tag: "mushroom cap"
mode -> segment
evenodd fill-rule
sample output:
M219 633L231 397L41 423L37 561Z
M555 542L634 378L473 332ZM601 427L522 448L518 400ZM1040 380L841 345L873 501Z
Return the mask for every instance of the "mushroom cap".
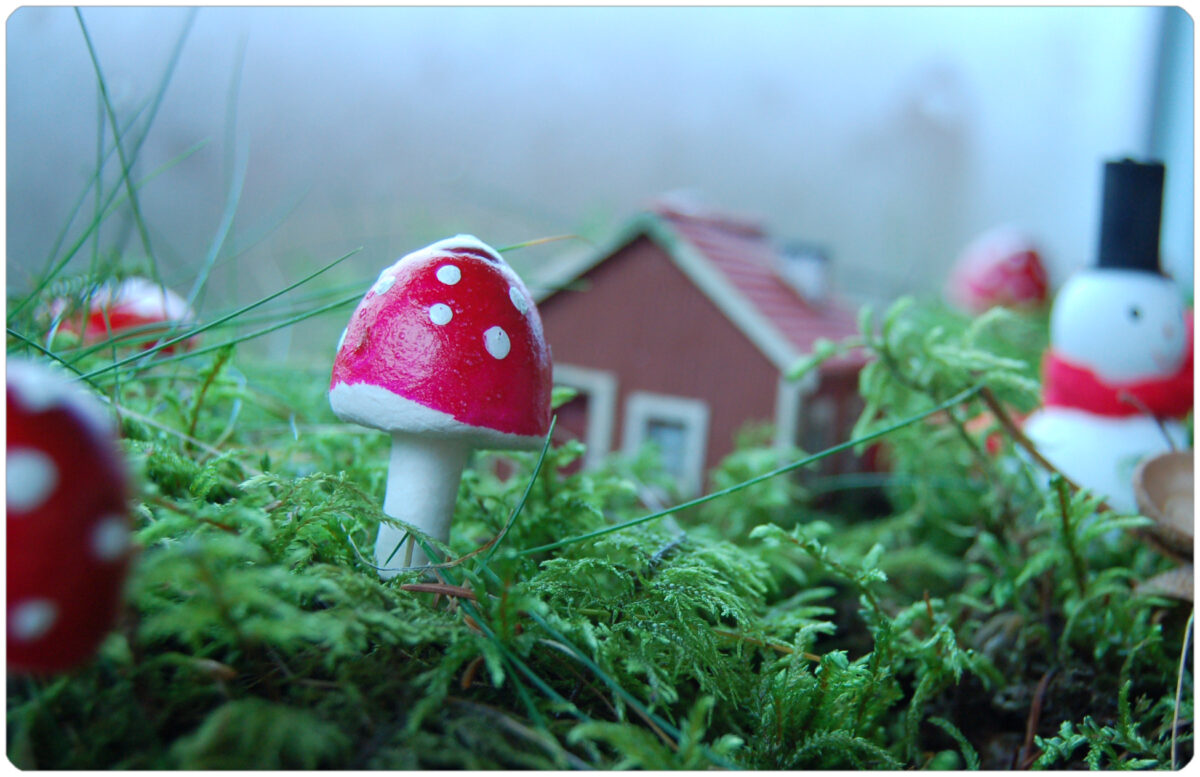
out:
M112 422L98 401L77 385L42 365L18 360L8 360L6 401L7 413L7 659L9 668L36 673L62 671L88 659L115 621L129 558L129 526L126 471L114 443Z
M951 302L972 313L982 313L994 306L1021 308L1037 307L1045 303L1048 296L1048 279L1038 248L1025 234L1009 225L986 231L966 247L952 269L946 292Z
M153 332L152 325L174 322L191 322L196 316L184 299L172 290L143 277L129 277L116 284L108 283L102 284L88 297L86 313L63 322L62 329L80 334L84 343L99 342L131 330L145 327L147 334ZM51 307L52 314L59 315L67 306L66 300L56 300ZM182 343L184 348L192 347L198 338L190 338ZM176 346L168 346L163 352L171 353Z
M1192 451L1172 451L1144 459L1138 465L1133 474L1134 492L1140 512L1156 522L1149 529L1154 536L1171 550L1189 556L1193 554L1194 532L1194 456Z
M409 254L384 270L352 315L335 357L330 386L330 405L339 419L390 432L409 432L438 437L460 438L480 448L533 448L540 445L550 425L551 360L538 311L525 285L497 252L471 235L458 235Z
M149 321L191 320L195 316L184 299L172 290L145 277L127 277L115 286L108 284L101 285L89 299L90 310L97 311L105 308L133 317L139 317Z
M1157 594L1184 601L1192 602L1195 598L1195 586L1194 565L1189 562L1161 573L1149 579L1136 584L1135 591L1140 594Z

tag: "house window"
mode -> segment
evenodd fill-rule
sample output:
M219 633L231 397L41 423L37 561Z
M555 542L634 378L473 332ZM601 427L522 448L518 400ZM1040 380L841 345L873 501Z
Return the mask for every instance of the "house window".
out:
M587 467L596 466L610 451L612 446L617 387L616 376L611 372L580 367L556 362L553 367L554 384L577 389L578 395L558 409L555 437L563 436L582 440L587 445L583 463Z
M652 418L645 424L645 441L652 443L657 447L665 470L677 479L681 479L686 471L687 463L687 427L681 421L657 419Z
M658 447L664 468L675 480L682 495L693 495L700 492L703 479L709 420L709 407L702 401L689 398L633 391L627 399L624 428L624 451L632 456L645 444L652 443Z
M793 380L781 374L778 379L775 408L775 446L787 450L800 445L799 434L803 421L802 416L807 404L807 399L818 389L818 375L816 371L812 371L799 380Z
M836 444L836 407L833 398L827 395L819 395L809 402L805 408L800 437L800 447L808 454L817 454Z

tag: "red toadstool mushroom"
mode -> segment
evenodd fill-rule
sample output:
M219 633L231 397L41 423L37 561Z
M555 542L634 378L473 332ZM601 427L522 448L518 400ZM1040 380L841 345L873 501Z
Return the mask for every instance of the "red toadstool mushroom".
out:
M953 267L946 291L947 296L952 303L973 314L982 313L995 306L1029 309L1045 304L1048 294L1048 279L1038 249L1028 237L1011 227L1000 227L984 233L968 246Z
M340 419L389 432L393 437L383 512L445 542L462 471L472 449L532 449L541 445L550 425L551 361L537 309L523 282L496 251L474 237L459 234L407 255L383 271L353 314L338 346L330 384L330 405ZM376 563L386 580L409 566L423 565L428 559L412 541L400 552L404 530L382 524L375 546Z
M190 323L196 316L183 298L171 290L143 277L129 277L114 286L110 283L102 284L88 299L87 314L64 321L61 328L79 335L84 343L92 343L112 339L150 335L166 330L168 325L174 323ZM58 300L52 308L53 315L60 315L66 307L66 301ZM191 347L197 338L190 338L181 344L186 348ZM163 353L171 353L176 346L169 346L163 349ZM147 340L142 348L150 348L154 340Z
M7 662L10 669L35 673L65 671L90 657L115 620L129 557L129 522L126 499L126 471L115 447L112 422L98 401L78 386L42 365L10 359L7 368L7 469L6 474L7 550Z

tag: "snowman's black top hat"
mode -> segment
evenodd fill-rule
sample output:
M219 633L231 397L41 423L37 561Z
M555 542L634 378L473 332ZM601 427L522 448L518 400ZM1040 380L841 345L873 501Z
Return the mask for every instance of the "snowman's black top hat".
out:
M1124 269L1160 273L1159 242L1165 168L1160 162L1140 163L1130 159L1106 162L1098 262L1098 268Z

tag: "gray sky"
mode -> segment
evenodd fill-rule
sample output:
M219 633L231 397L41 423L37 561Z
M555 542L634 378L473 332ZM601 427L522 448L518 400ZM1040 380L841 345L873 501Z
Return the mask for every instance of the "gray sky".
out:
M1184 25L1185 61L1164 83L1157 73L1164 12L1146 8L203 8L194 18L172 81L135 170L144 174L201 141L205 146L147 185L139 194L155 253L185 288L216 235L240 159L245 178L225 252L254 244L212 279L248 295L279 287L306 269L362 244L346 277L368 276L400 254L451 232L469 231L498 246L579 229L601 239L650 198L672 189L693 189L714 206L759 218L778 236L822 243L832 253L839 288L882 300L903 293L935 293L956 253L976 234L1003 221L1022 225L1042 243L1055 281L1090 261L1097 226L1101 164L1108 157L1167 152L1170 184L1164 256L1191 283L1191 21L1181 11L1168 18ZM72 8L19 8L7 21L8 282L23 286L24 268L41 266L95 164L99 112L94 72ZM189 13L183 8L82 9L118 113L126 119L153 94ZM101 235L136 255L142 248L117 219ZM551 259L561 246L523 251L519 261L532 265ZM1156 112L1155 88L1163 82L1169 91Z

